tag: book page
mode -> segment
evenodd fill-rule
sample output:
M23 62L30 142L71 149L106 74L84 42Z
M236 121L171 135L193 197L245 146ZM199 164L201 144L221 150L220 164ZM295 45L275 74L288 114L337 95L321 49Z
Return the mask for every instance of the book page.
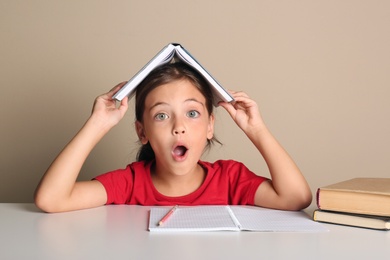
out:
M151 208L149 222L149 230L152 231L215 231L219 230L234 231L238 231L239 229L230 215L229 210L229 206L199 206L189 207L179 206L176 210L162 226L158 226L158 223L170 209L166 207L155 207Z
M167 207L155 207L151 208L149 222L149 231L203 231L239 231L280 232L318 232L329 231L326 227L320 223L313 221L304 211L286 211L269 209L252 206L194 206L192 207L179 207L167 221L162 226L158 226L158 223L171 208Z
M169 62L174 56L175 50L174 45L170 44L165 47L158 53L139 71L113 96L113 99L116 99L120 101L126 96L131 97L135 92L136 88L140 83L152 70L161 65Z
M319 223L315 222L303 211L287 211L268 209L259 207L243 206L231 206L231 209L241 225L241 230L271 232L320 232L327 231L327 228Z
M180 59L184 61L190 65L203 75L204 78L211 84L213 88L212 89L214 97L214 105L217 106L219 101L223 101L230 102L234 100L230 93L223 88L216 80L190 53L180 45L176 46L175 45L176 52Z
M120 101L126 96L132 97L135 91L138 86L147 75L157 67L169 62L176 57L181 60L185 62L196 70L209 82L212 87L214 102L213 102L215 106L218 106L218 102L222 100L228 102L233 101L233 98L228 91L227 91L212 77L208 71L204 69L200 63L186 50L179 44L175 44L171 43L166 46L158 53L139 71L112 97L117 100Z

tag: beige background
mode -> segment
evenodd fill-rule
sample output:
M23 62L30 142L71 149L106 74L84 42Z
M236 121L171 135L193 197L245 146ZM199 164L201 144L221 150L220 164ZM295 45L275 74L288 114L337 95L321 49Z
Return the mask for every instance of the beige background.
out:
M89 115L95 97L108 90L117 83L130 78L158 51L169 42L182 43L226 88L245 91L258 101L263 115L270 129L296 161L308 180L313 192L320 186L358 176L389 177L390 89L390 1L232 1L123 1L22 1L0 0L0 83L1 89L0 106L0 202L31 202L34 190L41 176L58 153L82 125ZM89 157L80 175L83 180L112 169L121 168L134 159L137 140L133 130L133 109L130 109L124 120L103 139ZM251 170L269 177L266 166L255 149L222 109L217 109L216 135L225 145L214 147L204 159L231 158L244 162Z

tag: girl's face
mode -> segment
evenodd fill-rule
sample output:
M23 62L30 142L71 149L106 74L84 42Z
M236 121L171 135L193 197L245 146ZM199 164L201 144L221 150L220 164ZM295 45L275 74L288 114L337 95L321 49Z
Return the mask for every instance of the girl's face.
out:
M214 116L209 114L205 105L205 98L195 85L187 80L178 80L173 82L160 86L151 91L146 98L145 103L145 109L143 113L143 123L137 121L136 126L138 135L143 145L149 142L155 154L157 167L164 171L168 171L176 175L183 175L194 169L204 150L207 143L207 139L212 139L214 130Z

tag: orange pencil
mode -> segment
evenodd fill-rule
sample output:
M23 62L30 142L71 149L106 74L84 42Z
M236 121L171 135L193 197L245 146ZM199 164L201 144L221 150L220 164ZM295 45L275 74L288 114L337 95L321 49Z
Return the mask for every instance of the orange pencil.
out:
M175 211L178 207L178 205L175 206L170 210L169 211L159 222L158 225L159 226L163 225L166 221Z

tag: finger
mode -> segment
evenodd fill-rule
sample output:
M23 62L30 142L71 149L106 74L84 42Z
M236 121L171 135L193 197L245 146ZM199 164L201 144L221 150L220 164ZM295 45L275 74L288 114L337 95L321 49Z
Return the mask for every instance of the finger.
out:
M250 97L244 93L239 93L235 95L234 98L236 101L241 102L241 101L245 102L246 100L250 100Z
M228 113L232 118L234 118L236 113L236 110L233 104L225 102L220 102L219 105L223 107Z
M113 95L114 94L122 88L127 82L125 81L123 82L122 82L113 87L108 93L109 93Z
M256 102L249 97L250 96L244 95L241 95L233 97L235 98L235 103L245 106L251 105Z
M128 98L126 95L126 97L122 99L118 108L120 110L124 113L127 111L128 107Z
M243 91L235 91L229 90L229 91L232 95L234 97L250 97Z

